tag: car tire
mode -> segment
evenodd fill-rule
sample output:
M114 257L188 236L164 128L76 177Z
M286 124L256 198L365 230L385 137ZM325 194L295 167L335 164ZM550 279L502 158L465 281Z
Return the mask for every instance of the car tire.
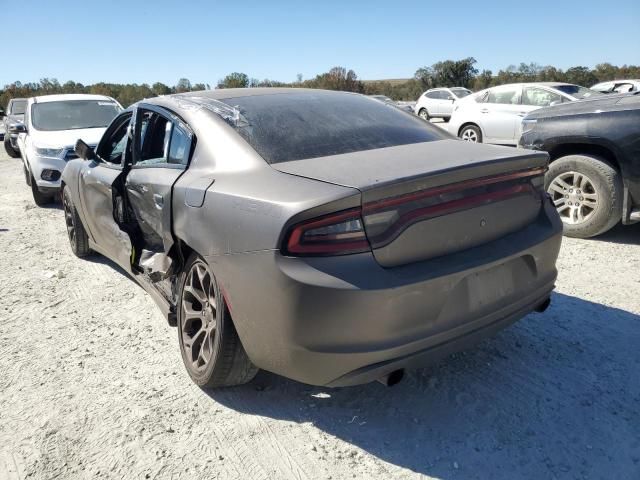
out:
M211 269L204 260L196 254L192 254L180 276L179 283L179 295L177 309L177 323L180 349L182 358L187 371L194 383L204 388L216 388L234 386L246 383L252 380L258 372L246 353L235 328L228 308Z
M10 139L7 137L5 137L4 142L4 147L6 152L10 157L15 158L19 158L20 154L19 150L14 149L10 142Z
M88 236L73 202L69 188L65 186L63 191L62 200L68 236L72 252L78 257L81 258L85 257L91 253Z
M549 193L564 224L564 235L579 238L590 238L601 234L609 230L621 220L623 199L623 185L621 176L617 169L604 159L594 155L567 155L552 162L545 177L545 190Z
M429 121L431 117L430 116L427 109L425 108L421 108L419 111L418 116L424 120L427 121Z
M30 181L30 185L34 201L37 206L42 207L47 205L53 202L54 198L52 196L41 193L38 188L37 184L33 176L31 176Z
M479 127L476 125L470 124L472 125L467 125L462 128L459 133L459 138L465 141L472 143L482 143L483 138L482 137L482 133Z

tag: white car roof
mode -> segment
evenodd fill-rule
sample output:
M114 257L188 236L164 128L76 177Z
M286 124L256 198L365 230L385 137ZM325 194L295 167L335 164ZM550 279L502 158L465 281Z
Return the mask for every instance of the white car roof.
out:
M84 94L55 94L53 95L49 95L33 97L34 103L41 103L59 101L86 100L99 100L114 101L114 99L110 97L102 95Z

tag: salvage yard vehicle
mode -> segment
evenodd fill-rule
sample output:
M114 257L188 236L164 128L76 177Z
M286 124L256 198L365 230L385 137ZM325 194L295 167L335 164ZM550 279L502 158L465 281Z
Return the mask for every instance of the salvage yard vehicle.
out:
M76 150L80 158L69 162L63 174L63 205L72 252L82 258L93 250L110 258L131 275L157 302L170 324L177 325L179 345L186 370L196 384L213 388L249 382L260 368L309 384L335 386L353 385L378 380L391 385L401 379L405 368L423 365L479 341L535 310L542 311L548 306L557 273L555 264L560 247L562 224L543 187L548 154L501 147L469 144L418 118L358 94L301 89L253 88L192 92L148 99L132 106L114 119L95 150L79 139Z
M5 114L2 122L4 134L3 142L6 153L13 158L19 158L20 154L17 143L18 135L18 131L17 126L23 123L24 119L24 114L26 106L27 100L22 98L16 98L9 100Z
M414 113L427 121L433 118L441 118L445 121L449 121L454 108L455 102L471 94L471 91L462 87L455 87L451 88L436 88L428 90L421 95L414 107Z
M604 82L599 83L591 87L591 89L602 93L629 93L636 92L640 91L640 80L636 79L631 79L627 80L615 80Z
M508 84L490 88L468 97L456 103L449 124L449 132L468 142L477 143L488 143L506 145L517 145L521 132L521 121L526 114L539 108L601 95L601 93L577 85L554 82L540 82L538 83L526 83Z
M18 137L17 141L22 159L26 183L31 189L35 204L41 207L51 202L60 193L61 175L68 161L77 158L74 149L76 140L81 137L94 146L99 141L107 126L122 109L121 105L113 98L101 95L71 94L33 97L28 99L24 112L24 122L14 126L9 133L15 132Z
M546 178L546 187L564 223L564 234L571 237L586 238L602 234L618 223L629 224L640 221L640 91L633 94L612 94L588 100L537 110L523 119L523 132L519 145L527 149L544 150L550 154L551 162Z

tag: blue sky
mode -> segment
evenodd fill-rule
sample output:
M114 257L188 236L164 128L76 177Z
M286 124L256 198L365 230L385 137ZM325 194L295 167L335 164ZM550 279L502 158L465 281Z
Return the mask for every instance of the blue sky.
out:
M3 22L3 62L0 71L0 86L15 81L36 81L44 77L78 81L86 84L98 82L151 83L159 81L173 86L181 76L197 82L214 84L227 73L234 71L246 72L250 77L293 81L300 72L307 79L338 65L354 69L361 79L404 78L412 76L417 68L443 60L475 56L479 68L498 69L524 61L565 68L577 65L593 66L598 63L640 64L640 1L590 2L585 0L475 1L439 2L423 1L252 1L216 2L212 1L70 0L0 0ZM20 42L19 54L10 54L13 42Z

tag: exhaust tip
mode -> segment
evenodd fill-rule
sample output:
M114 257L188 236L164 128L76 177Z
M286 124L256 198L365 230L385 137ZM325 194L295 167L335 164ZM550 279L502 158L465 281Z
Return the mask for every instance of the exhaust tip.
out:
M551 303L551 300L549 296L548 298L538 305L535 309L536 312L541 313L547 310L549 307Z
M398 369L384 376L377 379L377 381L388 387L393 386L401 382L404 377L404 369Z

